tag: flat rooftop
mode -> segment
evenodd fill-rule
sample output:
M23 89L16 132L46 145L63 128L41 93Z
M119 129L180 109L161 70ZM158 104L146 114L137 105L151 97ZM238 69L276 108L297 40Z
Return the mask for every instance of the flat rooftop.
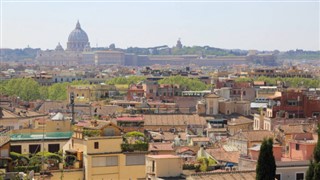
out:
M43 140L41 139L48 140L53 140L66 139L70 139L72 136L72 132L70 131L68 132L47 132L43 134L41 133L27 133L11 134L10 136L10 140L13 141L22 141L39 140Z

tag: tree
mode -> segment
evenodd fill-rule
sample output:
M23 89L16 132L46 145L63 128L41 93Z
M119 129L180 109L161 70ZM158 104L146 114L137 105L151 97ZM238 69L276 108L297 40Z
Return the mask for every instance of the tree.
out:
M110 79L106 81L106 84L112 85L121 84L127 84L127 85L135 83L139 83L139 82L144 80L147 78L143 76L130 76L128 77L118 77Z
M54 84L48 88L48 98L52 100L63 100L67 99L67 86L70 84L68 83L56 83Z
M320 179L320 140L318 137L318 140L314 150L313 159L315 160L311 160L306 175L306 180L316 180ZM319 138L320 136L320 125L318 125L318 131L317 129L318 135Z
M198 91L207 90L208 88L208 86L204 83L202 82L198 79L192 79L187 77L179 76L170 76L158 81L159 84L178 84L178 85L186 87L189 90L194 91Z
M256 180L273 180L275 179L276 171L276 167L275 160L273 154L273 142L272 138L268 138L270 139L264 139L260 149L260 152L257 164L256 173Z
M311 160L307 171L306 174L306 180L312 180L314 175L314 164L313 160Z

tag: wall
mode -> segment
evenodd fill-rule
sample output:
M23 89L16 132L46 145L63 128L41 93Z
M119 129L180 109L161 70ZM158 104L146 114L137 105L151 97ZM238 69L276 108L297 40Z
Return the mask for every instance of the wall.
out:
M86 170L86 179L95 180L95 179L99 180L104 179L111 179L115 180L120 179L132 179L145 178L146 174L145 170L145 165L126 165L126 154L117 153L115 154L94 155L89 155L87 156L86 165L87 169ZM113 166L93 167L92 164L92 158L95 157L105 157L108 156L117 156L118 158L118 164L117 166Z
M121 148L120 144L122 143L122 137L120 136L114 136L110 137L101 137L103 138L98 137L86 138L84 142L84 146L86 147L86 152L89 153L96 153L117 152L121 152ZM97 142L99 143L99 147L98 149L94 149L94 143Z
M59 171L51 171L52 177L51 175L50 180L61 180L61 179L65 180L69 179L76 180L83 180L84 176L84 172L83 169L79 169L75 170L64 170L62 173L59 169ZM39 179L41 179L40 176L34 176L37 180L38 178L39 177Z
M147 169L147 173L152 173L152 161L155 161L155 172L154 172L156 177L173 177L180 176L181 173L182 175L182 159L178 158L153 158L147 157L146 167Z
M251 123L240 124L232 125L229 124L228 126L228 130L230 135L233 135L240 131L248 131L253 129L253 122L249 122Z
M295 180L296 178L296 173L304 173L304 177L308 167L309 161L291 161L289 162L277 162L276 165L277 165L276 174L281 174L281 180Z
M207 108L206 113L208 115L214 115L218 114L219 105L218 102L218 98L206 98L206 104Z
M256 162L256 160L247 159L243 158L239 158L239 161L238 166L239 170L251 170L256 169L257 160Z
M307 143L301 142L303 143L293 141L289 143L290 151L290 156L292 159L301 160L310 160L312 158L315 146L316 146L316 142L312 143ZM296 144L299 144L299 150L296 150Z

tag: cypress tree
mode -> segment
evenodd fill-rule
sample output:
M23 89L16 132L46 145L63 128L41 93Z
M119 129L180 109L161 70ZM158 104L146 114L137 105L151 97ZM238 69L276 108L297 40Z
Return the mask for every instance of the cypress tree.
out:
M307 171L306 174L306 180L312 180L314 175L314 164L313 160L311 160Z
M273 180L275 179L276 171L276 167L275 160L273 154L273 142L272 138L268 138L270 139L264 139L264 141L262 143L256 169L256 180Z
M306 180L319 180L320 178L320 125L318 125L318 131L317 129L318 136L318 140L314 150L314 154L313 155L314 161L311 160L311 161L306 174Z
M319 180L320 178L320 162L318 162L318 163L314 165L314 173L313 180Z
M318 135L318 141L316 146L314 150L314 159L316 163L319 163L320 161L320 125L318 125L318 131L317 129Z

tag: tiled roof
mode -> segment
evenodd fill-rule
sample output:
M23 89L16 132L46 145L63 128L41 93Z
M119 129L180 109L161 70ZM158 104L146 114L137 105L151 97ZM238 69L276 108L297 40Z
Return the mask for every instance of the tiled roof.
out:
M301 133L297 134L294 134L293 139L294 140L314 140L312 133Z
M179 148L175 151L178 153L182 153L188 151L194 151L192 150L188 147L181 147L183 148Z
M245 117L244 116L240 116L238 117L230 119L232 120L228 122L228 125L236 125L249 123L253 123L253 120Z
M263 141L264 138L273 138L273 136L274 136L272 132L265 130L253 130L255 131L251 130L253 131L246 131L240 132L234 136L229 138L232 139L246 140L250 141Z
M198 173L200 174L193 175L190 177L187 178L190 180L204 180L202 179L209 180L255 180L256 178L256 172L254 171L234 171L232 172L224 172L202 173L204 174Z
M228 152L226 151L222 148L219 148L215 149L206 149L205 151L208 153L217 160L220 161L226 162L239 163L240 152L238 151L232 151Z
M180 158L180 157L175 155L171 155L167 154L169 155L150 155L146 156L148 157L156 159L161 159L176 158Z
M211 140L207 137L193 137L192 140L194 142L207 142Z
M173 126L190 125L188 124L195 125L206 125L206 122L204 118L194 114L190 115L186 114L163 114L159 115L145 115L145 121L144 126L165 126L169 125Z
M149 146L149 151L172 151L174 150L172 146L172 143L150 143Z
M307 132L311 132L312 128L313 127L303 124L286 124L288 125L284 125L278 126L278 129L280 129L286 134L303 133L306 131Z

